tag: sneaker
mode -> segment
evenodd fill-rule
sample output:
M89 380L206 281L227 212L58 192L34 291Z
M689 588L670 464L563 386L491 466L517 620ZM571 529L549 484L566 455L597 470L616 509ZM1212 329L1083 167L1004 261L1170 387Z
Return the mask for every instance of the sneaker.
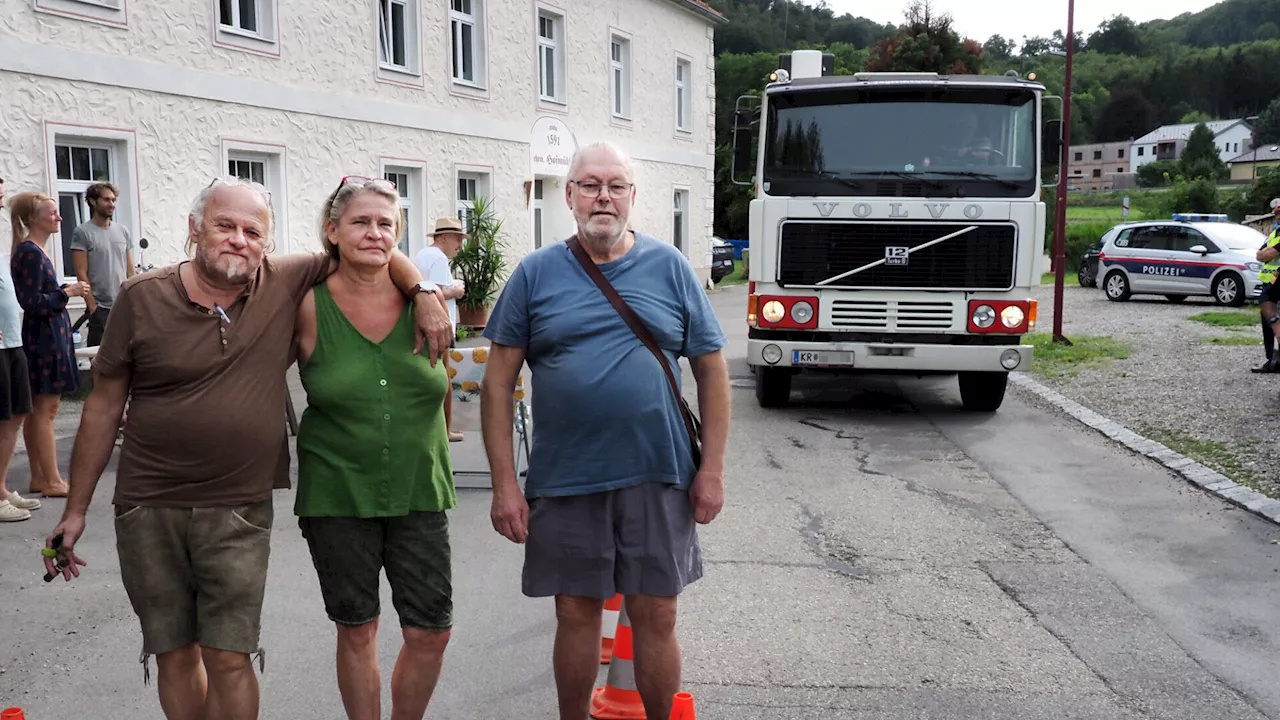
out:
M1260 365L1250 369L1252 373L1275 373L1280 369L1274 361L1269 360Z
M30 511L16 507L6 500L0 503L0 522L14 522L26 520L31 517Z
M28 499L21 496L16 492L11 492L6 499L8 503L20 509L29 511L41 508L41 502L35 498Z

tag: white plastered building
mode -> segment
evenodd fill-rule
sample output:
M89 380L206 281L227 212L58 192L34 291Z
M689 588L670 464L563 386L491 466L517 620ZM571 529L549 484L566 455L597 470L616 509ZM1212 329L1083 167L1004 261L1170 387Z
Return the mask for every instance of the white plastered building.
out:
M66 245L73 227L88 216L82 193L92 180L107 177L121 189L116 218L150 243L144 259L158 266L185 258L187 215L193 197L215 177L229 172L263 181L271 191L277 220L276 252L320 249L316 225L321 202L347 174L393 178L402 189L409 222L402 249L416 253L438 217L456 214L476 194L491 199L507 233L509 268L531 249L571 235L574 223L564 201L564 177L575 146L596 140L614 140L633 155L638 193L631 226L679 246L702 278L709 276L714 174L714 28L725 19L698 0L0 0L0 172L8 194L37 189L59 197ZM69 251L53 253L60 271L71 273ZM0 217L0 237L8 238L7 212Z

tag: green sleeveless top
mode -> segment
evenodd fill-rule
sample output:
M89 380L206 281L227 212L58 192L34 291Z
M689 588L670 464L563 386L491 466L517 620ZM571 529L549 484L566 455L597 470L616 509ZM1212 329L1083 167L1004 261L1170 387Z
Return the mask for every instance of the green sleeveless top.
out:
M412 306L407 306L390 334L380 344L368 340L354 327L333 300L324 282L314 287L317 329L315 350L300 371L308 402L300 423L297 440L299 478L294 511L297 516L382 517L402 516L414 511L444 511L457 505L443 407L450 383L443 360L432 369L426 354L413 355L415 336Z

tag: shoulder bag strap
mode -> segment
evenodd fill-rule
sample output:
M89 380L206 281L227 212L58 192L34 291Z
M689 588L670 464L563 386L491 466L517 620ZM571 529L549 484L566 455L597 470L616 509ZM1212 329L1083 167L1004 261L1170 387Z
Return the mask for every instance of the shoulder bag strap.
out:
M633 332L658 360L664 371L681 412L689 438L694 460L695 470L700 464L701 456L699 444L700 423L681 394L672 369L656 340L640 318L629 306L583 249L576 236L568 239L566 244L587 274L600 289Z

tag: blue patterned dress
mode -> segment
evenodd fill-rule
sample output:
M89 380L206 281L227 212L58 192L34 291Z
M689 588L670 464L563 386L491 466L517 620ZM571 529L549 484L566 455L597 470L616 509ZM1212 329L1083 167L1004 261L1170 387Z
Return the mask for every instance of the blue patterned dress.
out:
M30 241L24 241L12 253L11 270L17 298L24 313L22 324L23 347L28 359L32 394L58 394L74 392L80 388L80 376L75 359L70 320L66 308L69 297L61 287L52 261L40 248ZM52 235L47 242L58 242L58 237Z

